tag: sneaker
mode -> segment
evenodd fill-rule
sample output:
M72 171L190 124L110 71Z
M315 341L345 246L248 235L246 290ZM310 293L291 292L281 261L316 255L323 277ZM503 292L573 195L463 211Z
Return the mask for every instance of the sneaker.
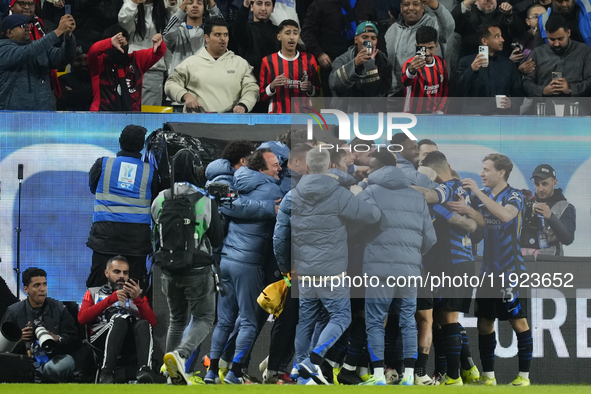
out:
M115 383L114 379L114 375L113 371L102 370L100 373L99 379L99 383L102 384L113 384Z
M469 384L478 384L480 378L480 374L478 369L475 364L473 367L468 370L461 370L461 376L464 384L468 385Z
M295 383L297 382L300 376L295 362L294 361L294 365L289 375L290 379Z
M398 383L399 381L399 376L397 371L393 368L387 368L384 374L386 381L388 385L394 385Z
M346 385L358 385L364 382L360 378L355 371L351 371L343 368L340 372L337 378L338 378L339 384Z
M154 378L152 374L152 370L147 366L143 366L138 370L137 377L137 383L140 384L150 384L154 383Z
M295 381L292 380L290 374L284 373L279 375L279 381L284 383L277 383L280 384L295 384Z
M511 382L511 386L530 386L531 384L529 379L527 379L520 375L519 375Z
M364 375L361 375L360 378L363 382L365 382L369 380L372 376L369 372Z
M165 354L164 359L164 363L169 374L173 385L192 385L185 373L185 364L184 360L176 350Z
M444 381L443 381L442 385L448 385L463 386L463 381L461 377L456 378L458 379L453 379L446 374L444 377Z
M323 385L328 385L329 383L323 375L319 368L312 363L308 357L303 362L297 365L301 377L305 379L312 378L316 384Z
M188 380L194 385L204 385L207 383L199 376L201 372L199 371L197 371L188 377Z
M304 378L300 377L297 381L297 385L317 385L317 383L311 378Z
M439 383L441 386L445 381L445 376L447 376L438 372L437 372L433 375L432 379Z
M209 369L211 370L208 370L203 380L206 384L221 384L220 376L215 374L213 370Z
M439 385L440 383L432 378L428 375L426 374L422 376L418 376L417 374L414 374L414 385L419 385L417 386L424 385Z
M218 370L219 377L221 384L224 384L225 376L228 375L229 371L229 368L225 367L219 367Z
M257 378L248 374L247 372L243 372L243 377L245 385L246 384L262 384L262 382Z
M268 367L268 362L269 356L267 356L259 365L259 370L262 374Z
M225 384L235 385L240 384L245 384L245 379L242 377L236 377L232 371L230 371L225 377L223 381L224 381Z
M338 385L340 384L338 380L338 376L342 368L343 367L338 367L336 368L332 368L333 378L333 383L334 385Z
M414 374L410 374L407 376L403 376L399 384L399 385L408 386L413 386L414 384Z
M386 381L385 376L383 376L379 379L377 379L373 376L371 376L368 380L361 383L360 384L360 385L373 386L385 386L387 385Z
M484 375L482 376L481 376L479 380L479 384L485 386L496 386L497 384L496 378L495 377L491 378Z

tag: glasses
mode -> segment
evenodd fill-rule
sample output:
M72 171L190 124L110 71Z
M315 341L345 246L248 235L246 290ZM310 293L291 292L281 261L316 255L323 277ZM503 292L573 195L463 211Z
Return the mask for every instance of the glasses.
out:
M34 8L35 4L35 2L31 1L30 2L22 1L17 1L16 3L19 7L24 8Z

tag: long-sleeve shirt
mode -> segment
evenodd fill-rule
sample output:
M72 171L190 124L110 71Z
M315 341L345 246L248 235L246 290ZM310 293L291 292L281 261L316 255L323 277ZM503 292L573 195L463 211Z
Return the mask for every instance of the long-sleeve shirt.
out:
M166 45L163 41L154 53L152 46L148 49L138 50L128 55L126 64L118 66L109 60L106 52L113 47L111 43L111 37L93 44L88 53L88 65L92 79L94 99L90 111L114 111L121 110L117 105L118 98L120 100L119 82L119 78L124 76L127 83L132 103L132 110L137 112L141 111L141 102L143 74L163 57L166 51Z
M403 67L402 82L405 87L405 100L404 111L412 113L429 113L440 112L445 113L447 110L449 90L449 80L447 72L446 62L437 56L433 56L434 60L432 64L427 65L417 70L416 74L411 74L408 69L414 57L408 60Z
M114 291L107 297L103 298L100 302L96 303L90 288L85 294L78 315L79 324L88 324L100 318L104 313L107 308L109 308L115 304L120 304L116 291ZM151 326L155 326L156 322L156 317L149 305L146 297L139 297L133 300L128 300L128 304L133 303L137 309L138 316L140 319L147 320Z
M284 56L279 52L263 58L260 77L260 89L261 101L265 101L270 100L269 105L269 113L295 113L304 112L300 105L308 106L308 102L307 97L316 95L320 88L320 84L317 71L317 62L312 54L296 52L296 56L291 59ZM283 86L279 86L273 91L270 86L271 82L282 73L288 78L288 83ZM312 92L308 93L304 92L300 87L303 81L310 81L312 84Z

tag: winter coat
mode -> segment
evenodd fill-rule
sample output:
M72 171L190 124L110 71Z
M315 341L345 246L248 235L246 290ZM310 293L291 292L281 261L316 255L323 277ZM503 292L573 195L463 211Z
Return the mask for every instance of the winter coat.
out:
M20 43L8 38L0 40L0 84L0 110L56 111L56 102L50 84L50 73L52 69L59 69L64 67L76 57L76 41L74 37L64 39L60 48L53 47L60 40L55 33L51 32L41 39L26 43Z
M424 254L436 243L437 239L427 204L421 194L410 187L410 182L401 169L393 166L386 166L368 175L369 186L357 196L363 201L374 202L378 207L382 215L380 221L363 232L365 238L370 240L365 249L364 256L364 274L383 277L396 274L397 265L402 264L420 266Z
M264 266L272 255L272 239L275 220L275 200L283 197L276 179L259 171L255 171L244 166L235 171L235 186L239 194L238 203L264 200L267 206L273 207L272 214L263 209L256 210L246 217L239 217L234 210L224 206L220 211L225 215L231 218L228 234L224 242L222 262L226 259L246 264Z
M292 240L294 247L294 258L295 268L298 275L315 276L333 276L338 275L346 271L348 266L347 229L347 221L353 226L371 224L376 223L380 218L380 213L375 204L362 201L340 185L335 179L327 175L315 174L304 176L295 189L291 190L291 218Z
M413 164L401 156L400 153L396 153L397 160L398 164L398 168L402 170L409 180L412 186L413 185L419 186L427 188L434 188L439 185L435 182L431 181L427 176L417 171Z

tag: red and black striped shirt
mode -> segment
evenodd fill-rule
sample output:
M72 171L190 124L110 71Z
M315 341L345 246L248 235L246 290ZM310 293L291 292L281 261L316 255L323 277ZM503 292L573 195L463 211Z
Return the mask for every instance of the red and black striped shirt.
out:
M292 113L292 105L295 113L303 112L300 107L305 104L308 105L308 100L294 100L292 104L292 98L305 98L319 94L320 85L317 71L318 67L313 54L296 52L295 58L291 59L286 58L279 52L278 52L263 58L260 77L260 89L261 101L270 100L268 113ZM288 79L288 85L277 87L274 93L270 90L270 84L275 78L283 73ZM311 82L313 87L312 93L308 94L300 89L300 83L307 80Z
M437 56L433 56L434 62L418 70L416 75L413 75L407 71L409 66L414 57L406 61L403 66L402 81L405 87L405 99L404 112L415 113L433 113L439 111L446 113L448 104L449 82L446 66L446 61Z

